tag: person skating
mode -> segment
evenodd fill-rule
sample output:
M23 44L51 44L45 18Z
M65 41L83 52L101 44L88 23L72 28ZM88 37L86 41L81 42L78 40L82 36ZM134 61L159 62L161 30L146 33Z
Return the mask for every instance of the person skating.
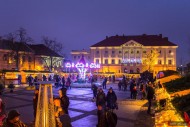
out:
M62 87L65 87L65 77L63 75L62 80Z
M19 112L15 110L11 110L8 114L8 116L4 123L3 122L3 127L27 127L20 119L20 113L17 113Z

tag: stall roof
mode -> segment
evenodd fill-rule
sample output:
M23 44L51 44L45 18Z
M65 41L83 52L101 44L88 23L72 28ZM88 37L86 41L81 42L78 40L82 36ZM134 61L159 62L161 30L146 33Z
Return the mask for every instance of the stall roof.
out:
M1 73L12 72L19 72L21 71L15 70L0 70Z

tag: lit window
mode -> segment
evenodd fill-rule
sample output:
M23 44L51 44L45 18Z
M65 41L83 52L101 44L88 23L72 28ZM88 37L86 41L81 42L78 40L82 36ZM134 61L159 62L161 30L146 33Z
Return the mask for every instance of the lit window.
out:
M104 63L107 64L108 64L108 59L105 59Z
M3 60L6 61L7 61L8 57L8 55L6 54L3 55Z
M125 54L128 54L128 51L125 51Z
M22 56L22 62L24 63L26 59L25 60L25 56Z
M112 60L112 64L115 64L115 60L113 58Z
M29 55L28 60L28 62L32 62L32 59Z
M171 65L172 65L172 60L168 60L168 64Z
M158 60L158 64L161 65L162 63L162 61L160 60Z
M96 59L96 64L99 64L99 59Z

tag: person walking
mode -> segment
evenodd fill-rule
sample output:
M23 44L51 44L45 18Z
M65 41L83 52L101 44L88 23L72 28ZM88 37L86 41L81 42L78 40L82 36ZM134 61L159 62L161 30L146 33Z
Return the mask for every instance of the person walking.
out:
M131 94L130 92L130 98L133 99L133 90L135 85L133 80L132 82L131 80L130 86L130 90Z
M147 88L147 96L148 104L148 108L147 113L150 114L151 114L151 111L152 101L154 97L155 92L154 91L153 87L151 83L149 83L149 86Z
M122 81L119 81L118 85L118 89L120 92L122 85Z
M11 110L8 114L8 116L4 123L3 122L3 127L27 127L20 119L20 112L19 114L17 110Z
M93 95L93 100L95 100L96 99L98 87L94 84L92 85Z
M3 121L6 117L5 104L0 97L0 126L4 125L3 124Z
M108 109L112 110L113 112L113 109L117 109L118 108L117 105L117 97L115 93L112 88L113 87L110 87L106 97L107 105Z
M103 89L106 89L107 79L107 77L105 77L103 81Z
M102 88L99 88L99 89L96 99L96 105L98 110L97 110L98 124L100 123L101 117L102 114L105 108L106 102L106 96Z
M34 121L35 121L37 110L38 99L39 91L37 88L34 92L33 103L33 111L34 109L33 113L34 117Z
M61 80L62 80L62 87L65 87L65 77L63 76Z
M65 88L63 88L59 90L59 98L61 102L61 106L63 110L64 110L66 114L70 114L68 113L68 109L70 102L68 96L66 95L67 89Z

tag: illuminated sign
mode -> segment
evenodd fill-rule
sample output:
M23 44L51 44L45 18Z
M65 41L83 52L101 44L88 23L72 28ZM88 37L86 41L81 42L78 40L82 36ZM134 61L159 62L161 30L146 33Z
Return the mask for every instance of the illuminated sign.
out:
M135 58L137 59L130 58L132 59L124 59L120 62L124 64L131 63L139 63L137 64L142 63L142 60L139 58Z
M67 63L65 64L66 68L77 68L79 72L79 76L81 79L85 79L86 77L86 73L89 67L90 68L100 68L100 64L90 63L91 64L85 63L87 64L79 63L75 63L77 64L71 63Z
M91 64L85 63L87 64L79 63L75 63L77 64L71 63L67 63L65 64L66 68L75 68L73 67L78 68L100 68L100 64L90 63Z

